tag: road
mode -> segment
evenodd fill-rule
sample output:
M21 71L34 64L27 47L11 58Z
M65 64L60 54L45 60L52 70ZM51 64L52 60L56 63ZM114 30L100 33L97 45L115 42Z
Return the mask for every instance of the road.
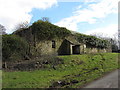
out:
M119 76L119 80L120 80L120 75L119 75L118 74L118 71L120 72L120 70L119 70L116 70L112 72L107 75L106 75L103 77L95 81L94 81L83 88L118 88L118 75Z

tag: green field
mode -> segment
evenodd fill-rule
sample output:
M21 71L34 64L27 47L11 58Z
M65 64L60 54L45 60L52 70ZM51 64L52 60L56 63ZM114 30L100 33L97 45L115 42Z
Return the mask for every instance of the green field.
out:
M63 63L55 66L56 69L50 68L48 68L52 66L49 64L47 64L47 68L39 70L29 71L21 71L7 72L3 71L2 74L3 80L3 88L42 88L55 87L59 87L66 88L64 87L76 88L76 87L78 88L87 83L92 81L97 78L101 77L103 75L107 72L109 72L118 68L118 54L116 53L106 53L102 54L92 54L76 55L72 55L60 56L58 57L63 59Z

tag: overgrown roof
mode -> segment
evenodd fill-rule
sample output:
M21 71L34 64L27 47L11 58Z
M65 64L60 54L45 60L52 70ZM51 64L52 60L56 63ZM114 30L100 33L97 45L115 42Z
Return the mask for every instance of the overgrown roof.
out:
M75 36L77 41L80 43L85 43L93 46L102 48L106 48L108 47L110 43L108 41L100 39L94 36L87 35L75 32L74 33L67 29L63 27L59 27L50 23L51 22L41 21L43 20L39 20L35 22L27 29L22 29L27 31L30 30L31 30L32 35L34 35L37 40L50 40L56 38L62 38L66 39L64 38L71 35L74 35ZM22 32L22 30L15 32L15 34ZM73 40L74 42L71 43L77 42Z

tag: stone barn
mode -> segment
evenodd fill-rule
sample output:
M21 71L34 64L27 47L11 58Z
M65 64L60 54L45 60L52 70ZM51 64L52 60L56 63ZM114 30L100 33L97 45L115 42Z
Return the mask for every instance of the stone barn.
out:
M36 44L36 53L39 53L39 55L66 55L79 54L83 54L84 52L85 46L87 45L78 42L74 37L75 36L70 36L68 37L67 37L63 39L57 39L49 40L41 41ZM31 54L33 51L32 49Z
M24 38L29 42L30 46L30 52L33 56L37 56L52 55L71 55L78 54L93 53L100 53L111 52L111 49L99 48L92 46L88 46L87 44L78 42L76 36L72 35L68 36L64 38L55 38L51 40L38 40L37 42L37 39L35 44L34 41L34 37L31 33L30 30L25 30L27 31L22 30L24 31L20 31L20 32L16 34ZM29 35L26 35L26 31L27 33Z
M32 29L31 27L22 30L22 29L13 33L14 34L19 36L23 38L28 42L29 46L29 51L32 56L36 56L53 55L70 55L77 54L94 53L98 53L111 52L111 47L107 48L103 47L105 48L99 48L93 45L87 45L87 43L81 43L82 41L82 39L79 40L78 38L79 37L74 34L70 33L66 35L65 33L69 31L69 32L71 31L67 30L64 28L57 27L49 23L45 22L44 23L42 22L41 24L37 26ZM50 36L54 35L53 36L55 35L56 37L49 38ZM84 35L85 38L87 38L89 37ZM61 37L59 36L64 35ZM54 33L51 32L55 31L54 32ZM38 27L38 26L39 26L39 30ZM45 31L47 32L43 32L44 31ZM56 33L58 34L53 34ZM44 38L42 37L45 36ZM54 30L53 28L54 26ZM37 27L37 31L36 29ZM46 34L47 33L47 36ZM41 36L42 35L44 36ZM42 38L44 39L41 39Z
M82 45L75 40L74 41L67 39L65 39L62 43L58 51L58 54L61 55L68 55L77 54L81 54L80 50L81 52L80 48L80 45Z

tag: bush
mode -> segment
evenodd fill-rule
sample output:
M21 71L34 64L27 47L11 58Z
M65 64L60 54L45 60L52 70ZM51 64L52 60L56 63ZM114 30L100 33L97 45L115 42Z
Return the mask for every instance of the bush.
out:
M35 35L37 39L42 40L46 40L55 38L59 37L57 38L62 38L71 34L71 32L65 28L61 27L59 27L50 23L46 21L44 21L38 20L38 21L33 23L32 26L31 25L33 35Z
M23 59L28 53L29 46L27 42L23 39L18 36L14 35L3 35L2 40L2 49L3 61L9 61L19 59Z

